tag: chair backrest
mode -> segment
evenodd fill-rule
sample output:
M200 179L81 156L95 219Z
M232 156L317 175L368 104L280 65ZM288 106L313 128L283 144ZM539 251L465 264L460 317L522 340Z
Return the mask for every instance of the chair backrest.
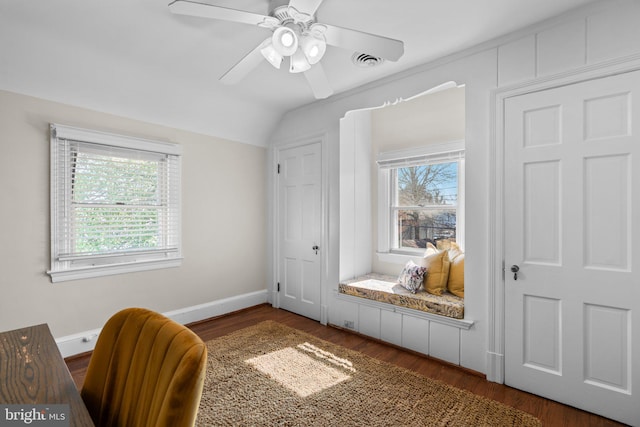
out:
M100 334L88 367L81 394L96 426L112 426L177 427L194 425L203 388L207 357L206 346L198 336L186 327L158 313L143 308L130 308L119 312L109 319Z

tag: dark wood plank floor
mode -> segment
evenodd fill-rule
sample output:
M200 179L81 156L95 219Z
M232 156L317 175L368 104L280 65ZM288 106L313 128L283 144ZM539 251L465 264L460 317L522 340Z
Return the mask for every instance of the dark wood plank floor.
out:
M529 413L541 419L544 426L572 426L609 427L622 425L611 420L499 384L486 381L483 376L437 360L392 346L351 332L332 327L322 325L318 322L283 310L275 309L265 304L235 313L189 325L204 341L209 340L258 323L265 320L273 320L309 333L320 338L363 353L375 358L388 362L500 402ZM90 354L67 359L67 364L76 384L80 388L84 378Z

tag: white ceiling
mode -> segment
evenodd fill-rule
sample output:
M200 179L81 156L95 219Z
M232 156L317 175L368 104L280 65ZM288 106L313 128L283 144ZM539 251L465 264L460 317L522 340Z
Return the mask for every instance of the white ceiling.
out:
M284 113L315 100L303 76L274 68L265 61L236 86L226 86L217 81L221 75L270 34L268 30L243 24L171 14L167 6L170 0L0 0L0 89L11 91L132 118L257 145L264 145ZM318 21L403 40L406 54L398 61L371 68L356 67L351 61L352 52L330 46L321 63L336 94L506 34L594 0L323 0L316 17ZM266 14L269 0L198 0L203 2Z

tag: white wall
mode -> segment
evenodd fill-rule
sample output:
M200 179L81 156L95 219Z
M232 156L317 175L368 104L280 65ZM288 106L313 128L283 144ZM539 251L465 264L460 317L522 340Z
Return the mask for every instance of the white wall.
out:
M371 185L370 176L370 170L372 158L371 141L372 130L370 110L360 110L347 113L341 121L340 134L340 230L352 230L351 233L340 233L340 252L339 275L340 279L350 279L368 273L372 271L372 264L371 249L374 245L371 204L372 199L375 188Z
M640 2L631 0L604 0L508 36L406 72L346 94L336 96L291 112L286 115L272 138L272 144L276 145L309 134L326 134L329 166L329 207L328 216L330 247L323 289L331 322L331 306L338 305L331 296L337 287L340 269L339 241L346 238L340 234L340 188L339 175L345 168L340 162L340 120L349 111L380 106L400 98L406 99L450 80L466 86L466 218L465 317L475 322L471 329L461 331L459 355L461 365L480 372L494 370L496 354L495 341L500 341L487 328L488 320L498 312L489 307L489 280L502 280L493 274L502 262L492 258L491 236L493 224L489 214L491 204L492 174L494 119L493 91L499 87L524 84L534 79L553 79L578 69L640 52ZM487 360L488 342L491 351Z
M47 322L56 338L102 327L107 318L119 309L130 306L143 306L162 312L168 312L266 289L266 195L264 180L267 149L118 117L12 93L0 91L0 193L2 200L0 217L0 331ZM177 143L183 146L182 204L183 222L183 262L182 267L52 284L45 272L50 266L49 185L49 145L48 126L52 122Z

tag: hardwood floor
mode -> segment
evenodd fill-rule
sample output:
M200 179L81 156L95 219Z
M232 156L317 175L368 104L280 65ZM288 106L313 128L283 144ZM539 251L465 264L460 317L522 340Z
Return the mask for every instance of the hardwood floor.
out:
M609 427L623 425L611 420L539 397L507 386L486 381L481 375L425 356L398 348L351 332L332 327L322 325L318 322L286 311L273 308L269 305L265 304L220 317L196 323L188 326L205 341L209 340L258 323L265 320L273 320L309 333L320 338L363 353L367 355L402 367L500 402L529 413L541 419L544 426L574 426ZM84 379L90 355L86 354L67 359L67 365L79 389Z

